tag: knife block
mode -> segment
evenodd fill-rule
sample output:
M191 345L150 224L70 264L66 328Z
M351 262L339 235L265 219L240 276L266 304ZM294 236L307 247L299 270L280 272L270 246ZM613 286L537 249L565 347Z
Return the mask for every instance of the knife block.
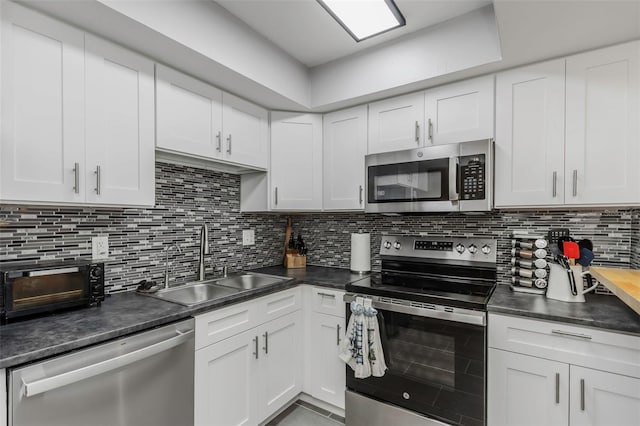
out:
M287 249L284 259L284 265L287 269L300 268L306 268L306 256L300 255L297 250L293 250Z

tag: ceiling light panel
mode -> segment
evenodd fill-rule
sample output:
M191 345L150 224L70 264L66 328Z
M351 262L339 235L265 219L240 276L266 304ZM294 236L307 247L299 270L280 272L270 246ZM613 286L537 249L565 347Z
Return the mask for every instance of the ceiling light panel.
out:
M400 11L392 0L317 0L357 42L405 25L406 22Z

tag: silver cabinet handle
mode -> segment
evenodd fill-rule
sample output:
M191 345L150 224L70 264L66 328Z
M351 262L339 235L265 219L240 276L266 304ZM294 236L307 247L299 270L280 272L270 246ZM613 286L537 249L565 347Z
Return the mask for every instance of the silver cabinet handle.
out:
M558 373L556 373L555 378L555 393L556 391L555 399L555 403L558 404L560 403L560 374Z
M580 405L581 411L585 411L585 383L584 379L581 379L580 382L580 391L581 395L580 400Z
M433 143L433 124L431 119L428 119L428 140Z
M227 153L231 155L232 151L232 136L230 133L227 139L228 144Z
M74 165L73 172L74 170L74 185L73 189L76 194L80 193L79 192L79 164L77 161Z
M323 292L318 292L317 294L321 296L332 297L330 298L335 298L335 294L331 294Z
M94 172L96 175L96 186L95 191L97 195L100 195L101 189L101 166L99 165L97 166L96 167L96 171Z
M557 171L554 171L552 180L553 178L552 195L554 199L557 195Z
M268 354L268 331L265 331L264 335L265 343L263 349L265 352L265 354Z
M24 382L24 396L29 397L44 393L73 383L103 374L152 356L170 349L187 341L193 336L194 331L182 332L176 331L177 335L169 338L160 342L120 356L83 367L76 370L66 372L55 376L49 377L29 383Z
M576 197L577 195L577 186L578 174L578 170L574 169L573 172L573 196Z
M221 144L221 131L219 131L216 136L217 142L217 144L216 151L221 152L222 147Z
M253 354L255 357L255 359L258 359L259 357L259 350L258 348L259 344L258 340L258 336L254 336L256 337L252 340L254 340L255 348L255 352L253 352Z
M363 187L361 184L359 187L359 204L362 205L363 203Z
M340 324L337 324L336 331L337 334L336 335L337 340L336 341L337 346L341 345L340 344Z
M418 121L416 121L415 124L415 141L418 142L420 141L420 126Z
M584 334L568 332L560 330L551 330L552 334L554 334L564 336L573 337L587 340L591 340L593 336L591 336Z
M275 205L279 204L278 203L278 188L276 185L275 190Z

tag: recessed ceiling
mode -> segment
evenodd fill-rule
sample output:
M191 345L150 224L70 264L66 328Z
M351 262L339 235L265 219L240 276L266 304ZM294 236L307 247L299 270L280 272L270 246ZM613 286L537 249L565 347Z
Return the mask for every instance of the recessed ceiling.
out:
M248 25L308 67L317 66L403 36L413 32L448 20L492 3L491 0L394 0L406 20L406 25L402 27L358 43L329 15L316 0L214 0L219 4Z

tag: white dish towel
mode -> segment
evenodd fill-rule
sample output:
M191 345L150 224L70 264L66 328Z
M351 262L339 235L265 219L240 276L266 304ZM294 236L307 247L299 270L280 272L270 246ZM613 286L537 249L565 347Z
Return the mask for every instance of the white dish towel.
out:
M345 335L341 343L339 357L354 370L354 374L356 378L366 378L371 376L380 377L384 375L387 368L382 347L376 309L372 307L372 303L371 299L365 299L357 296L355 301L351 302L351 308L352 314L349 321Z

